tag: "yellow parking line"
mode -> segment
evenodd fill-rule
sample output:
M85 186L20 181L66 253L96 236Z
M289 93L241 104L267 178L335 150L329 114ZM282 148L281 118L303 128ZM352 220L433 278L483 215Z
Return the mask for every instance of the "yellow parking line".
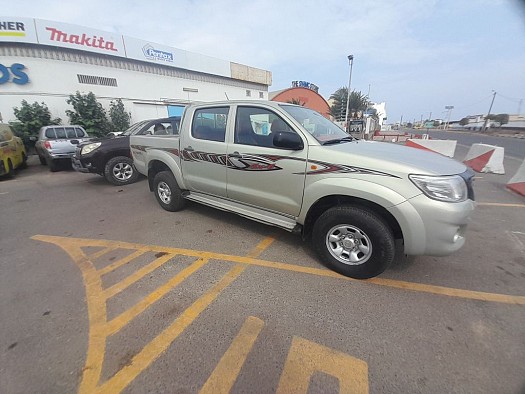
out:
M145 276L149 274L176 256L175 254L167 254L158 258L151 263L143 267L127 277L123 280L104 290L103 291L104 296L108 299L114 296L122 291Z
M97 259L108 253L117 249L117 248L111 246L103 249L92 254L87 256L89 258L87 259L93 260Z
M477 205L480 206L489 206L508 207L512 207L525 208L525 204L506 203L498 203L482 202L478 202Z
M181 283L191 275L207 263L210 260L207 258L201 258L196 261L177 274L162 286L158 288L132 307L110 321L106 324L106 335L111 335L117 332L129 323L133 319L154 303L160 299L176 286Z
M187 249L158 246L154 246L116 241L97 240L74 238L66 238L51 236L44 236L38 235L31 238L37 240L42 240L60 245L62 240L92 246L108 246L114 244L120 248L129 249L147 249L152 251L199 257L205 256L212 259L252 265L320 276L325 277L336 278L342 280L354 281L354 279L346 277L332 271L326 269L307 267L284 263L261 260L255 258L191 250ZM467 290L431 285L380 278L375 278L357 282L362 283L371 283L383 286L447 296L470 299L510 304L525 305L525 296L509 295Z
M137 250L125 257L116 261L109 265L103 268L98 270L98 273L102 276L110 272L111 272L120 267L141 256L142 255L148 251L144 249L140 249L138 250Z
M257 338L260 332L264 326L264 322L258 318L250 316L244 323L239 332L228 349L221 358L219 362L210 376L200 391L200 394L225 394L229 393L234 384L243 365Z

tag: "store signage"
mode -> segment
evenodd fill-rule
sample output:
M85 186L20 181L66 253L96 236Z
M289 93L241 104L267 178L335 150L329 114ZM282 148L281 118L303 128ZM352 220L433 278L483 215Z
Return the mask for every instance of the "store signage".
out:
M303 81L292 81L292 87L301 87L305 88L318 92L319 88L318 86L309 82Z
M51 27L46 27L46 30L50 32L50 37L48 38L52 41L59 41L78 45L88 47L99 48L117 52L118 51L115 47L115 43L111 41L105 41L103 37L97 37L97 35L90 36L84 33L81 35L73 34L69 34L58 29Z
M142 49L145 57L148 59L153 60L158 60L162 61L173 62L174 58L173 53L156 49L150 44L146 44Z
M21 85L27 84L29 81L28 75L24 72L25 66L19 63L13 63L10 67L0 64L0 84L6 83L10 81L16 84Z
M0 36L23 37L26 35L24 23L23 22L15 21L0 21Z
M57 46L62 47L94 52L119 56L125 56L124 46L120 35L79 26L50 21L35 19L36 30L40 44Z
M33 20L29 18L17 18L0 16L0 42L16 42L37 43L36 31Z

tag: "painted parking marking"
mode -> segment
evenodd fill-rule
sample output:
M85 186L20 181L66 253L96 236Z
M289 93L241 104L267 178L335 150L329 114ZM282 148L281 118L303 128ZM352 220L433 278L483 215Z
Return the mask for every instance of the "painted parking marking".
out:
M226 288L247 268L248 264L236 264L209 290L200 297L166 328L133 357L130 364L123 367L105 382L99 383L105 356L107 337L118 332L136 317L172 289L210 261L214 254L206 252L184 254L198 259L129 309L110 321L107 321L107 301L112 297L179 254L173 247L169 252L162 248L118 242L46 236L36 236L32 239L55 244L63 249L79 267L85 284L88 309L89 329L88 350L82 378L79 388L79 393L119 393L155 361L169 346L218 296ZM102 276L129 262L145 253L151 251L160 252L157 259L107 289L102 287ZM126 249L133 253L99 270L97 270L90 258L102 256L116 249ZM248 254L253 258L261 254L273 241L273 237L267 237ZM84 253L83 248L102 247L99 251L89 254Z
M239 332L228 349L222 357L214 370L200 391L200 394L225 394L229 393L235 382L259 334L264 326L264 322L260 319L256 317L250 316L244 323Z
M339 382L339 392L347 394L365 394L369 392L368 377L368 366L366 362L341 352L329 348L299 337L294 337L285 364L279 383L277 390L277 394L297 393L298 394L307 393L310 381L315 372L322 372L337 378Z
M67 238L51 236L36 235L32 239L53 243L61 246L62 241L71 242L78 245L107 247L112 246L124 249L143 249L149 251L162 252L199 258L203 258L257 266L338 279L360 283L369 283L389 287L413 291L460 298L510 304L525 305L525 296L515 295L509 295L461 289L381 278L374 278L366 280L357 280L343 276L333 271L325 269L301 266L258 259L254 257L247 257L177 248L139 244L119 241L112 241L93 239Z

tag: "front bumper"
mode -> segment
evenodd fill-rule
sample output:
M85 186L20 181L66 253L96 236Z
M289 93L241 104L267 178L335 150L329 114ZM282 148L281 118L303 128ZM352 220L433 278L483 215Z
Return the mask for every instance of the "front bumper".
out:
M469 199L463 202L455 203L442 202L431 199L421 194L388 210L397 218L403 233L405 253L409 255L420 255L445 256L454 253L464 245L466 228L472 213L476 205L474 201Z

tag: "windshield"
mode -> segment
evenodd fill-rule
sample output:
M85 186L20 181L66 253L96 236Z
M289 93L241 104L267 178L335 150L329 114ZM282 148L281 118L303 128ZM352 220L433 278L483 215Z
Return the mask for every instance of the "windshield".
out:
M147 121L142 121L134 124L129 127L122 135L126 135L126 136L134 134L137 131L142 128L145 124L149 122L149 120L145 120Z
M307 108L299 106L287 105L282 105L280 106L305 128L314 138L322 144L334 140L338 141L350 136L338 126L317 112Z

